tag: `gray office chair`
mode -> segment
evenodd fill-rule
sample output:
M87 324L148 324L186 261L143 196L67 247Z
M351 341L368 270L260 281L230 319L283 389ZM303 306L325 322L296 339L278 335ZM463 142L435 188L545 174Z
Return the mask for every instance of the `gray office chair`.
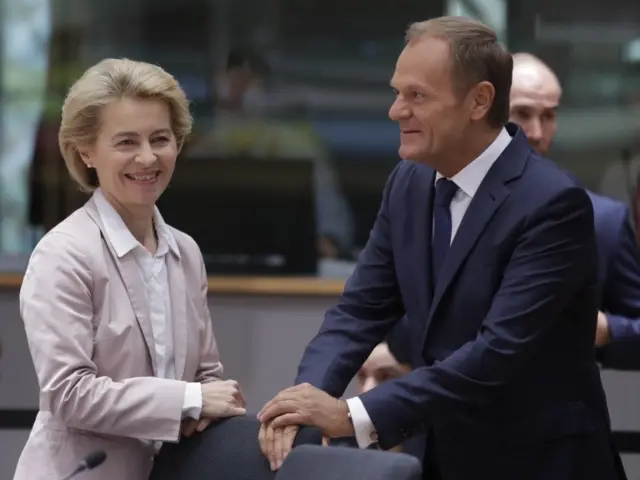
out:
M270 470L269 464L259 449L258 438L260 423L252 414L242 417L234 417L214 423L206 430L183 439L177 444L165 443L157 456L149 480L274 480L276 474ZM322 434L314 428L301 427L293 447L304 443L321 444Z
M313 445L301 445L289 454L277 474L274 480L421 480L422 471L420 461L413 456L407 454L373 450L363 450L345 447L324 447Z

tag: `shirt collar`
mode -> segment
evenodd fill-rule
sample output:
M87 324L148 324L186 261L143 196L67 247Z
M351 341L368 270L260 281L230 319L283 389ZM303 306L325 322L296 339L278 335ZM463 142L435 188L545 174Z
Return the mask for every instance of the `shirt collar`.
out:
M510 143L512 138L506 129L502 128L501 132L496 138L480 155L454 176L450 178L458 187L458 188L468 196L473 198L483 180L491 167ZM435 182L444 176L437 172Z
M141 245L135 238L125 224L121 217L106 199L100 188L94 192L93 196L99 215L104 227L104 233L107 238L113 247L118 258L121 258L128 253ZM178 257L181 257L177 243L173 234L168 226L164 221L156 206L154 209L154 223L158 240L158 248L157 255L161 256L170 251Z

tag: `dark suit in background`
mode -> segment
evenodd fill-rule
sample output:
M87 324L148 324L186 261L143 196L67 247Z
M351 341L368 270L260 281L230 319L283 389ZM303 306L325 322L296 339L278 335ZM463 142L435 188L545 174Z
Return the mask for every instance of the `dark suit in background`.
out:
M429 269L435 170L404 160L393 171L386 186L380 211L367 245L337 307L330 310L318 335L312 340L303 357L296 383L307 382L339 398L369 353L406 313L414 352L420 352L421 365L405 377L385 383L359 397L376 428L381 447L385 449L430 428L430 440L435 446L434 459L445 480L470 479L600 480L617 478L605 399L595 360L594 336L597 306L597 256L592 207L587 194L556 166L532 153L523 134L510 125L510 134L515 137L493 165L474 196L449 251L437 284L433 286Z
M607 315L611 336L611 344L598 349L597 356L604 368L631 370L640 370L640 256L628 209L623 203L588 191L593 205L599 260L599 309Z

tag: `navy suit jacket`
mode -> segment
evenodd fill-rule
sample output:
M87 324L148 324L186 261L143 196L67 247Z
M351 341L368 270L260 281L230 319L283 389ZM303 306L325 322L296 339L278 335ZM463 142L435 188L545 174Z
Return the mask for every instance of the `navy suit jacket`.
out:
M610 345L598 349L597 358L605 368L627 370L640 370L640 254L636 241L635 233L630 221L628 208L621 202L587 191L592 202L598 251L598 308L607 314L612 340ZM390 350L401 362L413 365L419 365L420 360L406 347L412 343L408 317L403 317L402 321L395 327L387 339Z
M488 172L468 209L453 242L436 285L432 285L430 271L434 169L408 161L400 162L389 177L380 209L369 240L337 306L328 311L319 333L308 345L299 368L297 383L308 382L338 398L374 347L383 339L406 313L413 343L412 351L421 353L420 366L407 375L381 384L360 397L378 433L381 446L386 449L430 427L433 431L438 465L445 479L613 479L616 475L606 403L595 358L594 340L597 308L597 255L592 204L584 190L551 162L539 157L530 149L523 133L513 125L507 126L514 139Z
M593 205L599 260L599 309L607 314L611 335L611 344L598 350L598 359L604 368L640 370L640 256L628 209L623 203L588 191Z

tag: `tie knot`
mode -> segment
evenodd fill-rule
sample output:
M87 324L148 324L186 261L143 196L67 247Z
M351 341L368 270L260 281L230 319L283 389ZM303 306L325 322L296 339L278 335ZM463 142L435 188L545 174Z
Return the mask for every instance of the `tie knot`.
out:
M437 205L442 206L449 207L452 200L454 196L458 189L458 186L452 181L445 178L440 178L436 183L435 202Z

